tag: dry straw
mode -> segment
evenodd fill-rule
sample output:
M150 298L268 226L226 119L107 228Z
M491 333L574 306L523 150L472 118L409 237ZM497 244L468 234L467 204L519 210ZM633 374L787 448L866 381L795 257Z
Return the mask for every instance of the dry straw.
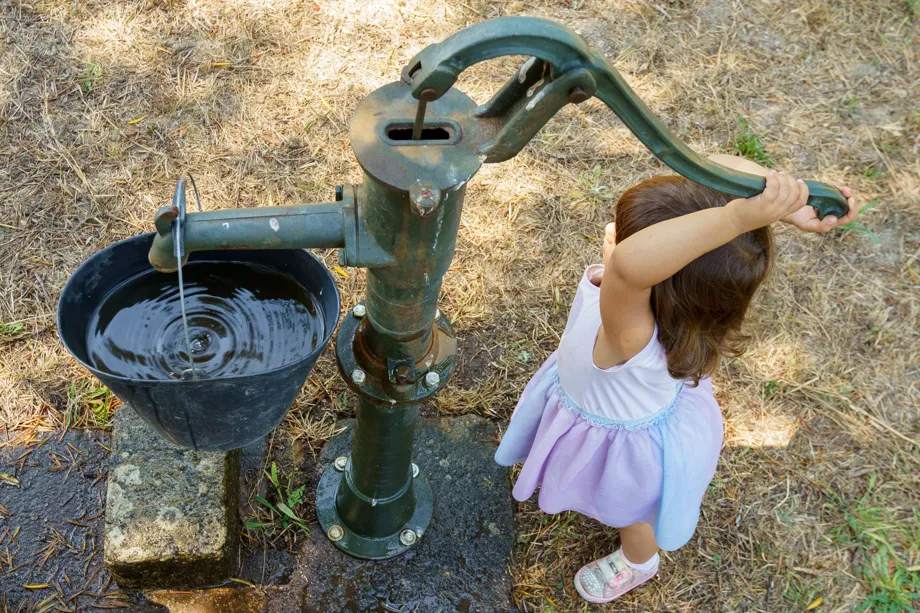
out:
M591 0L536 2L373 0L305 3L292 0L221 0L93 2L5 2L0 13L0 430L4 444L21 443L43 430L106 425L117 403L70 359L55 336L55 298L79 262L113 241L152 229L153 212L167 201L181 168L196 173L206 209L328 200L335 184L361 180L347 141L347 122L359 98L397 77L404 62L423 47L481 19L516 13L552 17L578 30L610 59L654 110L699 152L735 152L743 116L750 126L743 142L759 144L778 166L811 178L844 181L878 206L864 216L861 228L820 237L779 230L779 265L749 318L755 340L746 356L726 364L715 380L725 417L725 450L703 510L698 534L683 551L665 556L660 579L624 599L620 611L798 611L822 598L821 611L851 611L869 598L896 598L917 587L918 413L920 406L920 213L918 8L913 0L791 1L769 0ZM561 112L515 160L484 168L470 184L455 260L445 282L440 306L460 333L460 373L428 412L483 415L503 423L527 379L556 345L578 279L585 265L598 259L601 235L619 193L662 169L607 109L593 101ZM570 582L577 567L616 546L616 533L575 515L543 516L531 501L517 506L518 545L511 570L523 611L585 611ZM353 411L328 354L310 378L286 425L299 443L315 450L333 431L334 420ZM459 86L481 102L513 73L515 61L497 61L470 71ZM346 307L363 294L363 272L336 272Z

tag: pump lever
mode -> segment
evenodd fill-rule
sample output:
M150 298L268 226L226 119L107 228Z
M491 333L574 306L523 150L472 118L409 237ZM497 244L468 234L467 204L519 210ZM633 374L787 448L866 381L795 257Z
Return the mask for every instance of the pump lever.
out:
M520 72L491 100L475 112L483 125L481 132L489 137L477 149L487 163L501 161L516 155L548 120L568 102L580 102L593 95L606 104L656 157L678 173L697 183L734 196L752 197L765 188L765 178L718 165L690 149L651 111L607 60L593 51L585 40L561 24L534 17L503 17L482 22L460 31L440 43L427 47L415 56L403 70L402 79L411 86L413 96L421 102L424 92L426 104L443 96L466 68L483 61L505 55L534 56L539 64L544 83L529 96L522 95ZM816 181L806 181L810 191L809 202L821 218L831 214L841 218L848 210L847 200L836 187ZM421 123L417 116L416 125L420 134ZM526 81L531 78L529 70L524 75Z

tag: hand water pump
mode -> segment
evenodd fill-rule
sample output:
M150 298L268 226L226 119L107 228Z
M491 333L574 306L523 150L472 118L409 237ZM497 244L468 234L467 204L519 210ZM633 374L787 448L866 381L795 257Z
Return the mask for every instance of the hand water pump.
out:
M558 23L530 17L506 17L479 23L423 50L406 65L399 80L377 89L360 102L350 125L351 146L364 173L364 183L336 187L334 202L251 209L189 213L180 220L184 254L205 250L339 248L339 264L367 268L367 300L353 307L338 326L336 355L340 372L359 399L352 452L327 468L319 484L316 501L319 520L329 539L345 552L362 558L383 559L398 555L416 544L428 527L432 511L432 493L425 476L412 461L413 440L419 405L444 387L455 365L456 341L450 323L437 309L437 295L452 258L467 184L483 164L500 162L514 157L563 106L597 98L607 105L655 156L678 173L698 183L735 196L750 197L763 190L765 179L719 166L689 149L653 114L605 58L593 52L582 38ZM514 76L487 102L479 106L453 86L461 73L474 64L504 55L529 56ZM158 271L177 270L175 230L180 211L170 204L159 211L149 261ZM810 201L820 217L845 214L846 198L833 186L809 181ZM265 432L248 431L234 442L238 446Z

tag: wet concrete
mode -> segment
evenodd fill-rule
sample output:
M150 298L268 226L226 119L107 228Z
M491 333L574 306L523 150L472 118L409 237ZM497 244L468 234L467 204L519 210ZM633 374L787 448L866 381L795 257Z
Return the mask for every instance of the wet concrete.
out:
M400 558L383 562L360 561L341 553L328 542L315 522L295 553L269 547L244 555L234 575L260 586L254 589L234 583L211 589L166 589L143 594L119 589L103 565L103 519L110 436L95 430L45 434L28 443L0 448L0 587L0 611L92 610L113 609L143 613L269 613L502 613L513 611L508 567L513 544L512 509L507 473L492 460L497 435L490 421L471 417L423 420L417 435L415 459L429 478L435 497L434 518L420 546ZM318 463L306 457L297 462L311 492L321 468L351 449L351 426L325 446ZM252 487L263 462L264 443L243 451L241 464L243 483Z
M493 455L497 436L494 426L487 420L467 415L459 418L423 420L416 437L415 460L426 474L434 492L435 504L432 523L418 547L399 558L382 562L358 560L338 551L314 524L311 534L299 550L296 569L289 585L268 588L268 612L343 613L503 613L513 610L512 587L508 569L514 539L510 487L506 470L493 462ZM350 428L324 446L320 461L324 465L350 450L352 433Z
M147 592L147 598L152 602L168 608L169 613L261 613L264 609L264 598L256 588L226 588L222 587L205 590L160 590Z
M109 608L136 611L162 611L160 607L150 608L117 588L103 564L103 526L109 435L98 431L72 431L41 434L27 442L0 447L0 611L27 611L46 610L84 611Z

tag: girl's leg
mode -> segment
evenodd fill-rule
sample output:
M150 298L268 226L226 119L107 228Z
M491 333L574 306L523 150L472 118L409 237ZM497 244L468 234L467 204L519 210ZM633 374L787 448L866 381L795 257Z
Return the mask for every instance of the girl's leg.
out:
M582 568L575 576L575 586L579 594L589 602L600 603L610 602L654 577L658 568L658 548L652 526L646 523L636 523L620 530L621 549Z
M654 555L658 553L658 546L654 534L654 530L650 524L643 522L639 522L624 528L620 529L620 536L623 554L627 560L635 565L640 565L650 560Z

